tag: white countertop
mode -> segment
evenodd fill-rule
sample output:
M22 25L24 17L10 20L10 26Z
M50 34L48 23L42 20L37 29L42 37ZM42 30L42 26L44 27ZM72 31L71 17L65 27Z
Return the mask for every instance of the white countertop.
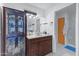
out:
M53 36L51 35L42 35L38 36L34 35L27 36L28 39L30 39L42 37L49 36Z

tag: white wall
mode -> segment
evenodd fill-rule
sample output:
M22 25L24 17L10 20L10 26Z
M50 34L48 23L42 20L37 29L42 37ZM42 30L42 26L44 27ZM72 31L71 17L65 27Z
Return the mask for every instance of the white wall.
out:
M56 42L56 36L54 36L58 34L55 33L54 26L55 16L55 12L59 10L72 4L73 3L58 3L57 5L53 7L51 5L50 8L46 11L46 15L45 15L47 20L51 21L49 20L52 19L53 19L53 23L52 26L48 26L51 27L49 29L53 28L51 29L53 30L49 30L49 31L53 36L52 40L53 38L53 52L56 52L56 44L57 40Z
M50 21L51 19L53 19L53 22L55 20L55 11L57 11L65 7L71 5L72 3L59 3L56 5L52 7L52 4L48 10L45 11L46 14L45 15L46 16L46 19ZM50 30L50 32L52 34L52 31ZM54 22L53 25L54 25ZM54 30L54 29L53 29ZM54 31L53 32L54 32Z
M57 27L58 23L56 23L58 20L58 18L62 16L63 18L64 16L65 24L63 32L66 34L64 34L65 36L66 41L64 41L68 44L72 44L71 45L75 46L75 33L74 35L75 31L75 27L76 13L76 4L73 4L60 10L55 12L55 32L57 33L58 29L57 31L58 27L58 25ZM57 35L56 36L57 38Z

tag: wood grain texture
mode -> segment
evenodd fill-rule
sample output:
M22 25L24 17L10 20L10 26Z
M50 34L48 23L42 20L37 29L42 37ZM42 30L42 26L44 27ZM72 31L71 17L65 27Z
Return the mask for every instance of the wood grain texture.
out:
M27 46L28 44L27 49L27 55L30 56L43 56L51 52L52 52L52 36L48 36L46 37L42 37L31 39L27 39Z

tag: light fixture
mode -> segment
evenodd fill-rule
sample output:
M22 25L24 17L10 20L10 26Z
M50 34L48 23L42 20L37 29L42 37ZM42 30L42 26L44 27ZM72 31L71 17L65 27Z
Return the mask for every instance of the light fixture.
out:
M33 19L37 18L36 17L36 15L33 15Z
M27 13L26 15L29 16L31 14Z
M31 13L29 16L30 19L34 17L33 16Z
M51 18L50 23L53 23L53 19L52 20Z

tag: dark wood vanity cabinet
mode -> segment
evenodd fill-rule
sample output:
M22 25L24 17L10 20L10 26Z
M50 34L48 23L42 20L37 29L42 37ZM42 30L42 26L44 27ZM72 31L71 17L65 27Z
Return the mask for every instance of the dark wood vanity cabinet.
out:
M35 38L31 39L27 39L27 46L28 44L27 49L27 55L30 56L42 56L47 54L51 52L52 52L52 36L47 36L43 37Z
M33 42L29 43L27 54L28 53L27 55L32 56L37 56L38 54L38 45L37 44L39 43L31 43Z
M51 39L47 39L45 40L40 42L39 45L39 55L45 55L52 51L52 44L51 46L52 42L51 44Z

